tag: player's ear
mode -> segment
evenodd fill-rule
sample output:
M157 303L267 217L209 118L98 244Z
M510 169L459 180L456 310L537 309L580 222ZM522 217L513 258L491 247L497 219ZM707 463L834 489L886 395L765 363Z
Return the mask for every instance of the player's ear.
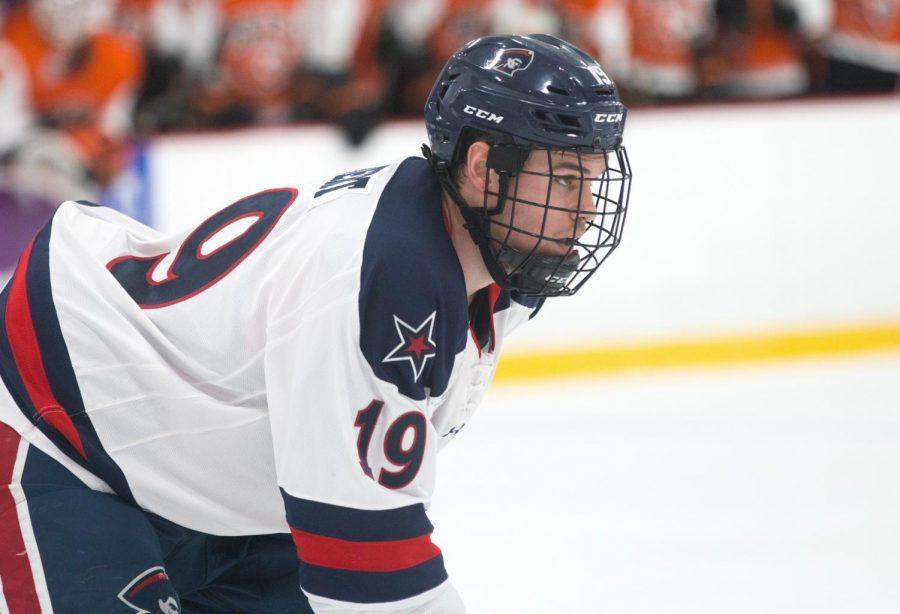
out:
M487 142L478 140L471 144L468 150L465 169L465 181L471 183L474 188L480 193L484 192L487 166L487 158L490 147Z

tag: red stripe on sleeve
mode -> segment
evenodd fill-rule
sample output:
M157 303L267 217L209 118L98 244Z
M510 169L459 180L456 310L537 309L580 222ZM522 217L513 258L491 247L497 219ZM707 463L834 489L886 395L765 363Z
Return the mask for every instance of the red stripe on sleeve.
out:
M431 542L430 534L405 540L366 542L348 541L309 533L292 528L291 530L299 559L306 563L319 566L353 571L376 572L387 572L403 570L415 566L438 556L441 552L439 548Z
M10 488L20 440L18 433L4 423L0 423L0 571L3 593L11 614L37 612L41 610L30 565L22 535L14 498Z
M9 287L9 293L5 316L6 330L14 361L17 369L32 403L43 420L62 434L65 439L76 449L83 458L87 458L81 439L70 418L52 393L41 356L28 301L26 283L26 273L34 242L33 239L21 257L17 269Z

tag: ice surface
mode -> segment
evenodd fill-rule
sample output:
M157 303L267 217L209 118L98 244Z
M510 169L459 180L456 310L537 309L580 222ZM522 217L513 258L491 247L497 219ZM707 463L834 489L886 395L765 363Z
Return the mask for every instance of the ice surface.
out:
M450 574L472 613L703 613L868 614L900 612L900 354L714 371L674 371L659 375L495 388L472 421L441 455L437 493L430 513Z

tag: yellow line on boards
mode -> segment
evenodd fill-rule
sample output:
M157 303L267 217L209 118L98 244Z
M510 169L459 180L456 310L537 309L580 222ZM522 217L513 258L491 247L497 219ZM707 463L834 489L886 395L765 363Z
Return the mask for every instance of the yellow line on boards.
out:
M788 332L748 334L710 338L697 338L625 345L583 347L504 353L501 357L495 380L502 383L516 381L591 375L608 375L616 373L696 366L709 366L776 361L815 356L827 356L886 350L900 350L900 322L882 324Z

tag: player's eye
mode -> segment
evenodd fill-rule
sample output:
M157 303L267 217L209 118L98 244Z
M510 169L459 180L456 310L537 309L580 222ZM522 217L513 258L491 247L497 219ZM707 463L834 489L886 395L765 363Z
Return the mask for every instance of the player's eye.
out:
M554 181L558 184L564 187L573 187L579 179L579 177L572 175L554 175Z

